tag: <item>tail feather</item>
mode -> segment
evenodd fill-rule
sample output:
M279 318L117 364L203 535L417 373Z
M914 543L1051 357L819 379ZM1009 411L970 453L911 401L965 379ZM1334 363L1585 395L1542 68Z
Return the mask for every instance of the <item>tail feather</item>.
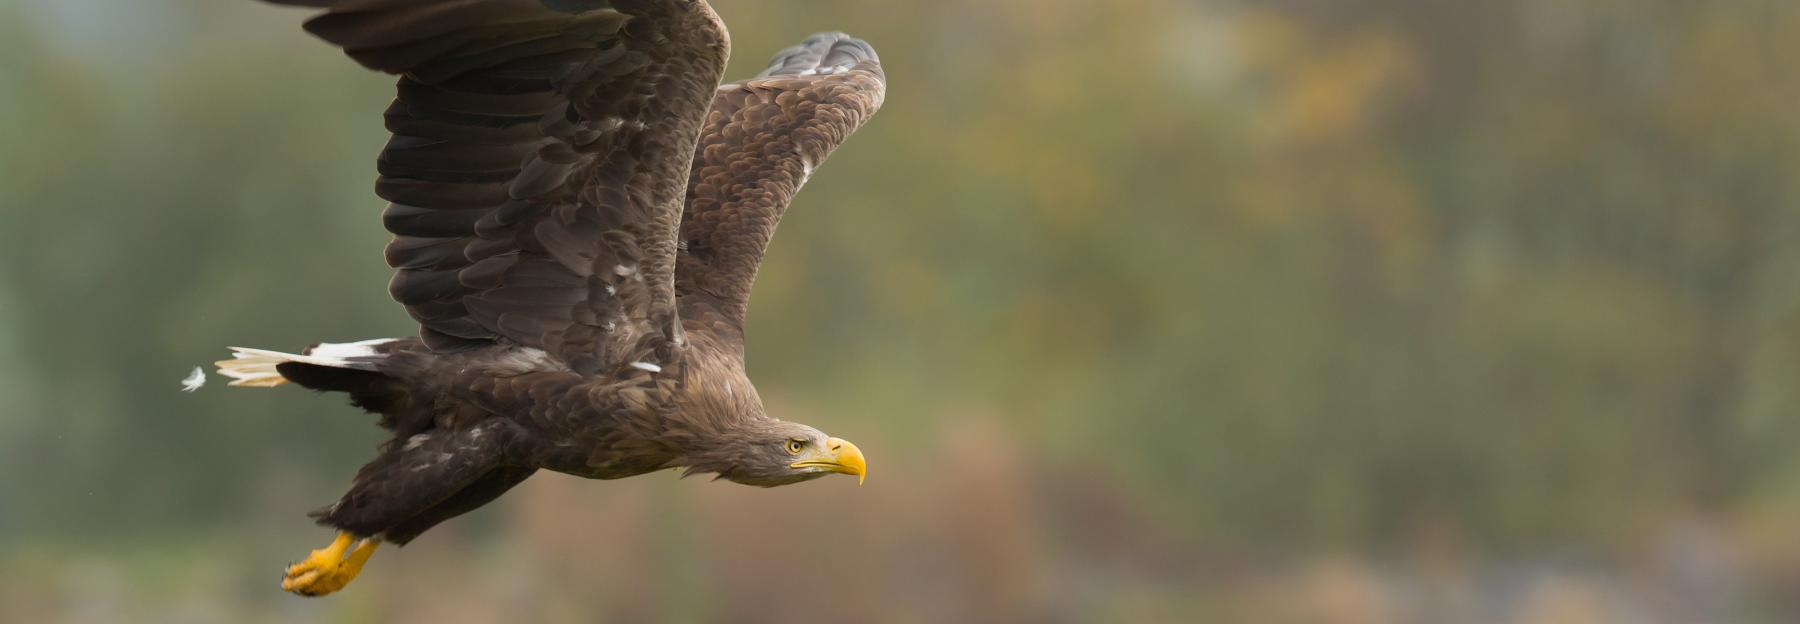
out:
M220 374L234 380L227 385L237 387L276 387L291 381L280 370L281 364L294 363L330 368L376 372L376 363L383 357L376 347L394 341L394 339L377 339L341 344L321 343L308 348L301 355L254 348L232 347L233 359L215 362Z
M264 350L235 347L231 347L234 359L214 362L220 375L233 379L228 385L234 387L276 387L288 382L276 369L278 364L300 356Z

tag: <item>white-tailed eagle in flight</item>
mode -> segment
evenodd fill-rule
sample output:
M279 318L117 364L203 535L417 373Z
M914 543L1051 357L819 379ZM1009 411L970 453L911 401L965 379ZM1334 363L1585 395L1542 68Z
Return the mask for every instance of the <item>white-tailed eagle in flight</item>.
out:
M297 385L345 394L393 433L341 498L313 515L339 533L333 544L288 569L283 588L302 595L324 595L349 584L380 542L404 544L440 522L482 506L541 469L610 480L674 467L759 487L792 484L834 473L864 476L866 463L857 446L808 426L770 417L744 371L743 330L746 302L765 248L792 197L834 149L877 111L884 97L884 73L871 46L841 33L818 34L783 52L756 78L720 85L729 47L725 28L704 0L269 0L322 9L305 27L367 68L398 75L398 95L384 115L391 138L378 157L376 194L391 203L381 219L394 236L384 255L395 273L388 291L422 327L417 337L315 345L298 354L240 348L218 366L237 386Z

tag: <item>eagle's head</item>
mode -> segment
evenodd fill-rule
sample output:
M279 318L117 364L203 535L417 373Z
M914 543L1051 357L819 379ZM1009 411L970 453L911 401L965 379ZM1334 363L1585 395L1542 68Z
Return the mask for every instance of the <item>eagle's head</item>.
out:
M706 337L698 336L691 354L693 366L683 368L687 374L682 403L668 418L672 433L683 434L671 440L679 455L673 463L686 468L683 476L714 472L719 479L761 487L772 487L808 481L834 473L858 476L860 484L868 471L864 455L854 443L827 435L814 427L769 417L753 383L745 376L740 359L727 356L733 349L707 348Z
M721 478L738 483L763 487L772 487L808 481L834 473L857 476L860 484L867 471L866 461L858 446L848 441L826 435L811 426L769 419L728 434L726 442L689 457L688 473L715 472Z

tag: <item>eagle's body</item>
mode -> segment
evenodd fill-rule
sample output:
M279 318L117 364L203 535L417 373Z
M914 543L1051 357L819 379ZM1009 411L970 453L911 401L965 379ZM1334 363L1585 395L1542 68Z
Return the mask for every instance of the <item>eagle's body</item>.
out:
M864 460L855 445L767 415L744 370L743 323L748 295L764 250L789 201L831 151L878 109L884 94L883 74L872 47L838 33L818 35L781 53L758 78L718 86L729 48L723 26L703 0L271 0L328 9L306 26L367 67L401 75L397 98L385 115L393 138L378 160L377 194L392 202L382 220L395 237L385 253L396 274L389 291L422 326L419 337L317 345L298 355L243 348L220 366L236 385L271 386L286 383L347 394L394 433L339 501L315 513L320 523L340 530L338 542L291 569L284 588L307 595L327 594L347 584L380 541L405 543L436 524L485 504L541 469L607 480L675 467L762 487L794 483L832 473L865 474Z

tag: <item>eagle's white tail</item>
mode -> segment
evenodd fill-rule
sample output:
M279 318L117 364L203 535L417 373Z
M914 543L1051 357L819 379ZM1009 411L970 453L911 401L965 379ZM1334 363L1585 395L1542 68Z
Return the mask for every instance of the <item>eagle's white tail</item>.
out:
M320 366L375 371L374 362L382 357L374 347L396 340L389 338L338 344L322 343L306 349L302 355L253 348L231 347L234 359L215 362L219 374L234 379L227 385L238 387L276 387L289 381L277 370L277 364L295 362Z

